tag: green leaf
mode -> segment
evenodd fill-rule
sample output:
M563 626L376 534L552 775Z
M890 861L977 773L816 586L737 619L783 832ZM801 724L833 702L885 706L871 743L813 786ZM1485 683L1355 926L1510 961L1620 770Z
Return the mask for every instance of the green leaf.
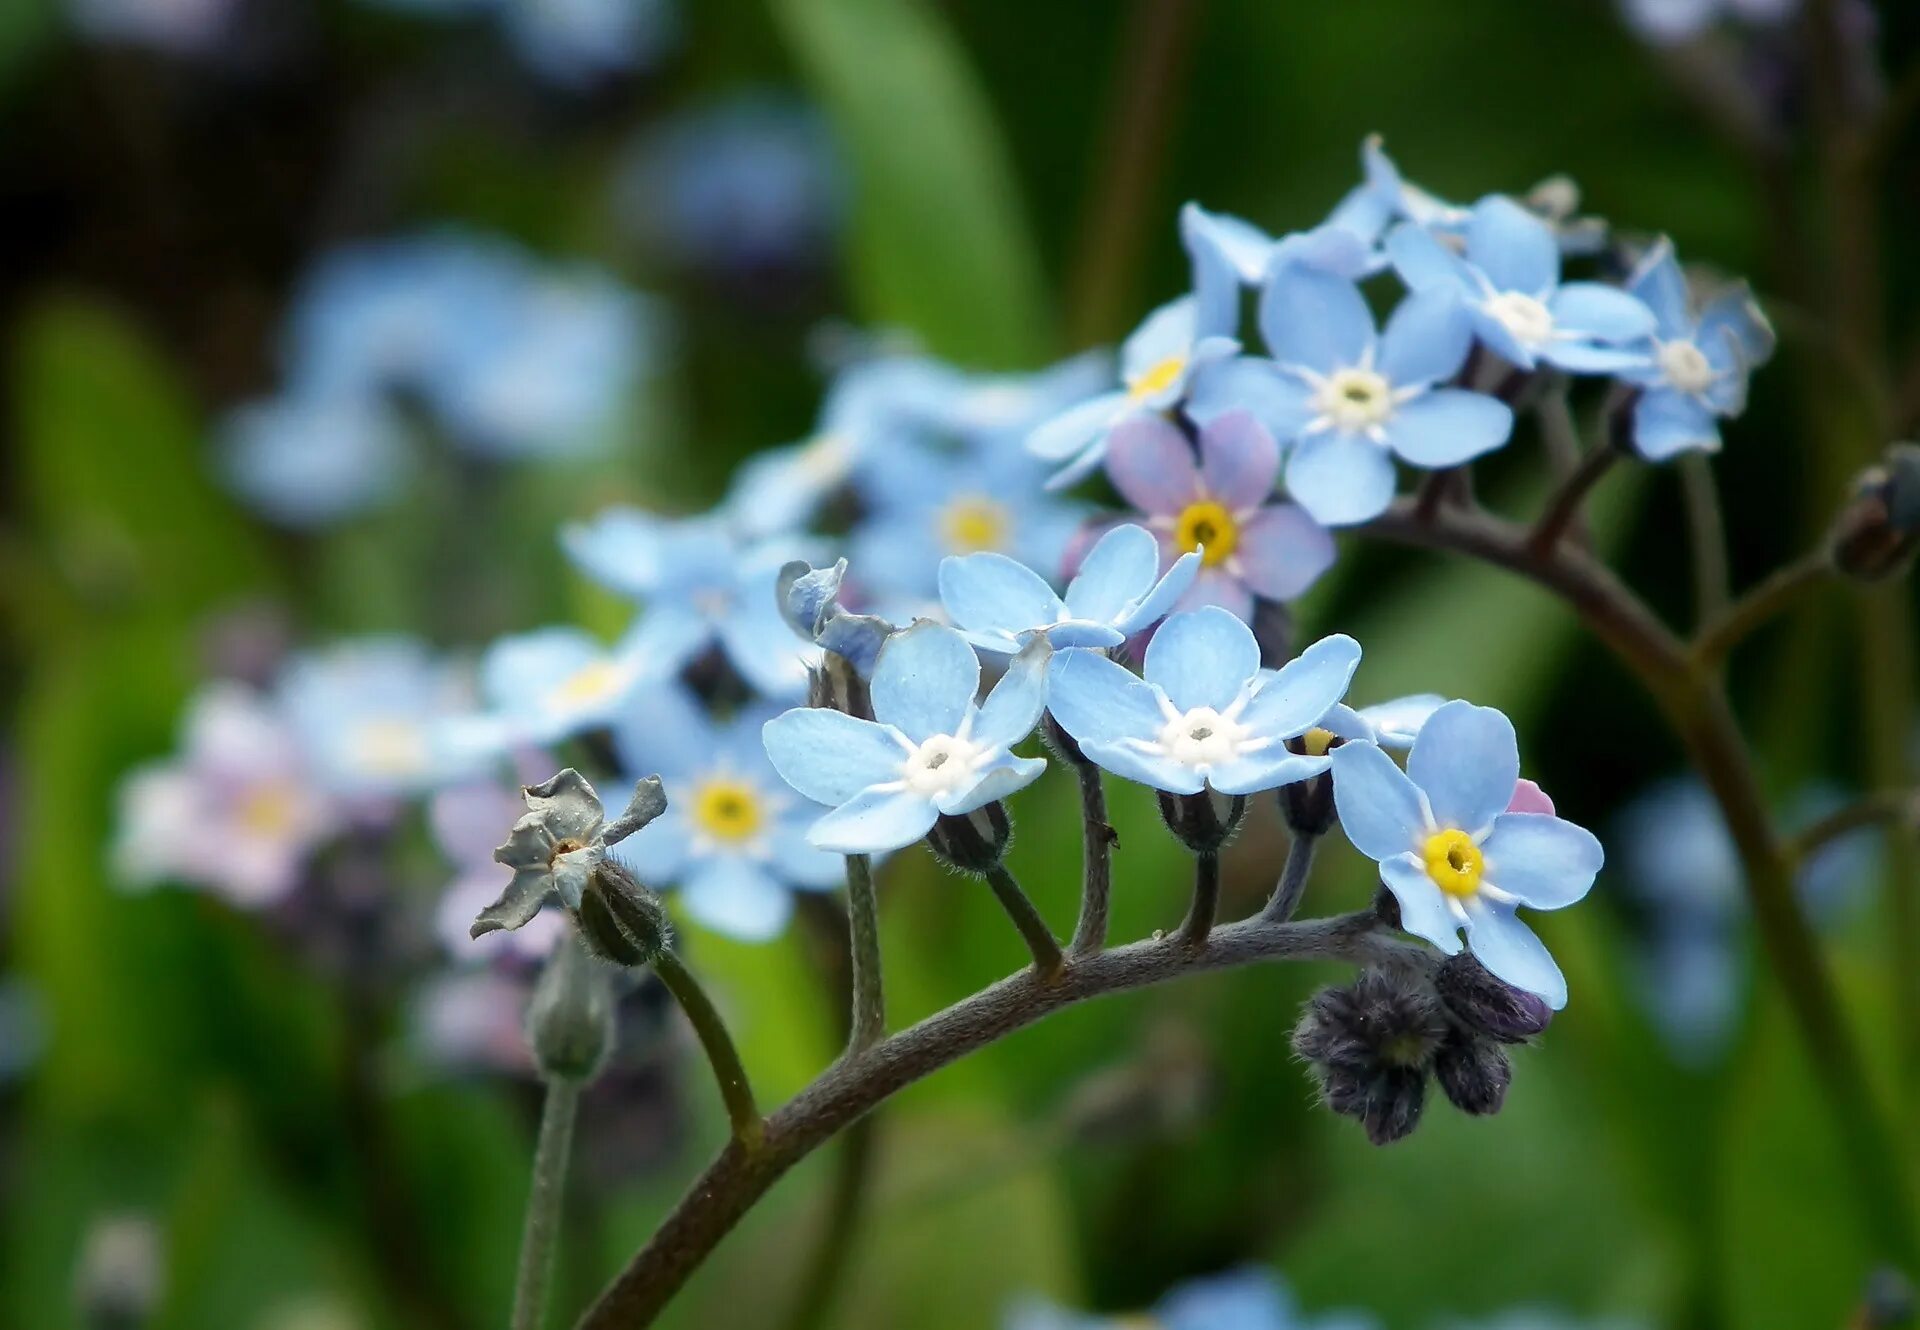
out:
M920 335L931 352L963 363L1009 367L1033 364L1049 345L1037 259L994 113L953 31L933 7L918 0L773 0L773 15L804 72L829 113L851 165L854 190L850 260L862 316L872 323L901 325Z

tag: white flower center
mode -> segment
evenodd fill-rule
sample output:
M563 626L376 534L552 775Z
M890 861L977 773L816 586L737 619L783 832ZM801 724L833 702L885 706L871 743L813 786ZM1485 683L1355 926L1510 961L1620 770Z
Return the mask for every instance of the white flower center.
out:
M1660 370L1673 388L1688 394L1698 394L1710 387L1715 377L1713 368L1705 355L1695 343L1685 338L1660 344L1657 357Z
M1210 707L1197 707L1170 719L1160 732L1159 745L1168 756L1184 765L1198 769L1212 768L1232 761L1241 756L1248 734L1246 727Z
M957 736L937 735L914 747L901 768L901 776L908 788L917 794L931 798L960 791L972 785L988 753L982 746Z
M1315 404L1318 411L1343 431L1360 432L1382 424L1392 415L1394 402L1391 385L1385 377L1369 369L1347 367L1328 377L1318 391Z
M1553 316L1545 304L1533 297L1517 292L1502 292L1487 299L1483 307L1485 312L1499 323L1524 347L1539 348L1552 341L1555 333Z

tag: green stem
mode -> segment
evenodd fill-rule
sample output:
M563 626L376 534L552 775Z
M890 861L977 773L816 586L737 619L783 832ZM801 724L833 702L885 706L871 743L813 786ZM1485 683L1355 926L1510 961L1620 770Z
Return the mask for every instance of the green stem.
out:
M1694 452L1678 462L1686 513L1695 591L1695 623L1705 624L1724 612L1729 598L1729 578L1724 520L1716 480L1708 457Z
M1279 881L1261 917L1271 922L1285 922L1293 917L1301 902L1320 838L1314 835L1296 834L1291 842Z
M1702 670L1715 670L1739 642L1784 611L1807 590L1831 577L1832 566L1824 550L1817 550L1783 566L1702 625L1691 649L1694 662Z
M1217 918L1220 894L1220 867L1218 851L1202 851L1195 855L1195 885L1189 913L1178 933L1180 944L1190 947L1204 946Z
M1032 955L1035 969L1042 975L1052 975L1059 972L1064 962L1060 947L1044 920L1012 875L1003 865L996 865L986 872L987 881L1003 908L1018 930Z
M532 1181L526 1207L510 1324L511 1330L539 1330L543 1326L562 1213L565 1186L580 1093L580 1082L566 1077L551 1076L546 1079L545 1098L534 1158Z
M745 1069L720 1014L695 978L672 950L664 950L655 962L656 972L689 1019L716 1078L736 1141L750 1153L758 1148L763 1136L763 1125Z
M867 1047L883 1036L885 1025L885 1009L877 915L877 901L869 856L852 854L846 858L848 897L852 1011L848 1048L854 1051Z
M1544 555L1552 550L1574 525L1591 490L1619 458L1618 450L1604 443L1589 450L1550 498L1529 537L1529 548L1537 554Z

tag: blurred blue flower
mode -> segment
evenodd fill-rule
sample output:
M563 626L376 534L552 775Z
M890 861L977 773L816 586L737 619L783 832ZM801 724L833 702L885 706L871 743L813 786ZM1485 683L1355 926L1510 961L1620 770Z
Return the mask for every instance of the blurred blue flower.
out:
M1120 357L1120 388L1069 408L1032 430L1026 444L1035 455L1058 468L1048 485L1061 489L1085 477L1102 463L1109 430L1135 412L1166 410L1184 398L1191 378L1207 365L1235 354L1238 349L1223 301L1203 302L1198 294L1175 299L1151 313L1123 344Z
M391 637L342 642L292 660L281 677L278 693L281 706L307 754L317 780L334 793L347 798L414 794L471 773L472 756L450 745L442 721L467 709L468 696L448 669L433 659L425 645L413 639Z
M648 134L634 149L616 187L616 205L629 224L685 264L708 271L750 277L813 265L826 260L843 219L845 182L834 138L819 112L796 97L755 90L682 113Z
M968 448L983 450L998 447L1022 448L1031 430L1111 383L1111 358L1106 352L1081 353L1039 371L1023 373L972 372L928 362L933 372L926 382L926 391L903 399L904 416L928 427L941 440L950 440Z
M1254 1267L1192 1280L1174 1289L1146 1316L1103 1317L1067 1311L1033 1298L1014 1305L1005 1322L1005 1330L1124 1330L1128 1327L1152 1327L1156 1330L1374 1330L1378 1323L1366 1315L1346 1311L1313 1316L1300 1310L1290 1290L1277 1276Z
M1445 704L1428 718L1414 743L1405 773L1373 743L1348 743L1333 750L1334 791L1340 824L1355 847L1380 864L1381 879L1398 903L1403 927L1451 956L1460 950L1459 930L1464 926L1472 954L1494 975L1561 1008L1567 997L1565 981L1551 955L1515 913L1517 906L1552 910L1576 903L1588 892L1604 858L1599 842L1588 831L1552 815L1508 812L1520 776L1514 727L1499 711L1458 701Z
M1050 670L1049 705L1054 717L1094 762L1119 775L1171 793L1196 794L1207 788L1229 795L1244 795L1305 779L1327 769L1328 757L1295 754L1286 743L1313 728L1343 695L1362 655L1358 643L1342 634L1323 638L1272 674L1261 671L1258 644L1246 623L1217 606L1171 615L1156 632L1146 652L1143 679L1097 651L1061 651Z
M570 88L588 88L612 77L651 65L666 51L676 37L676 13L669 0L497 0L505 37L529 70L552 83Z
M616 748L627 771L658 771L670 796L666 812L609 851L651 887L677 886L687 912L701 924L742 940L763 942L782 933L793 910L792 890L829 890L844 880L844 859L810 844L806 833L820 810L797 799L780 781L760 737L773 709L749 706L724 722L714 723L683 690L670 686L646 691L615 731Z
M795 708L768 722L763 731L767 754L783 779L808 798L833 808L812 825L810 843L841 854L872 854L904 847L926 835L940 815L962 815L1024 788L1045 769L1045 759L1014 757L1009 750L1032 731L1046 706L1048 646L1041 640L1028 645L1014 660L983 703L975 703L981 666L972 646L956 630L925 620L890 638L881 651L870 686L874 721L823 708Z
M406 427L396 412L378 398L296 394L250 403L231 412L220 427L218 463L228 486L251 508L280 525L303 528L331 525L396 498L411 469Z
M777 597L780 570L797 551L794 541L742 543L718 515L669 520L631 508L610 508L589 522L572 524L561 533L564 549L583 571L609 589L644 604L645 613L631 636L671 673L716 645L741 679L767 697L788 698L804 693L812 654L794 641Z
M1800 8L1799 0L1619 0L1619 7L1630 28L1644 40L1656 45L1677 45L1700 37L1723 18L1758 25L1779 25L1792 17Z
M585 631L568 627L551 627L497 640L484 652L479 669L483 715L450 723L446 739L456 750L498 755L520 746L543 745L616 724L641 688L659 686L680 664L675 653L655 650L651 641L632 634L611 650Z
M1559 244L1549 224L1508 197L1490 196L1476 205L1466 228L1466 252L1463 258L1418 224L1403 223L1387 238L1387 252L1403 280L1414 292L1450 291L1467 306L1478 338L1511 364L1529 370L1542 362L1573 373L1615 373L1647 364L1656 317L1637 297L1597 282L1561 282Z
M1122 525L1106 533L1082 561L1063 598L1038 574L1007 556L992 552L949 557L940 563L938 578L941 600L950 618L977 647L1002 654L1017 652L1030 637L1044 636L1056 647L1111 648L1158 622L1192 585L1202 566L1199 553L1184 554L1162 573L1158 540L1142 526Z
M1642 389L1634 409L1634 444L1642 457L1661 462L1687 450L1717 451L1721 443L1716 418L1738 416L1745 408L1749 373L1770 358L1776 341L1771 327L1743 283L1722 294L1695 316L1686 279L1668 240L1662 236L1646 254L1628 282L1628 289L1651 309L1657 321L1650 363L1624 371L1622 377Z
M225 36L237 8L237 0L68 0L73 25L91 40L145 46L177 55L190 55L213 51Z
M1260 323L1272 360L1244 357L1216 365L1196 381L1190 413L1204 422L1231 410L1249 409L1281 440L1295 442L1286 465L1286 488L1320 522L1342 524L1366 521L1384 510L1395 492L1394 456L1429 469L1457 465L1506 443L1514 421L1510 406L1488 395L1439 385L1457 374L1471 347L1470 320L1450 290L1431 290L1406 297L1380 334L1360 290L1348 279L1296 263L1285 263L1269 274L1260 305Z
M1143 514L1160 541L1163 565L1170 568L1181 555L1191 552L1201 555L1202 570L1175 606L1181 610L1214 603L1250 623L1256 596L1285 603L1303 594L1335 561L1332 536L1299 506L1273 498L1281 463L1280 446L1250 414L1235 411L1216 416L1199 431L1198 453L1182 431L1158 415L1140 415L1115 428L1110 439L1106 470L1121 495Z

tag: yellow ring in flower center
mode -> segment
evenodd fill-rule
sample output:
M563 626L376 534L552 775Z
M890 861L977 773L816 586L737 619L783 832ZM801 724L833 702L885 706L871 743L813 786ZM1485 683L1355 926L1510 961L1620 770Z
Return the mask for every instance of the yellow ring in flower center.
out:
M1300 738L1302 749L1306 755L1318 757L1327 755L1337 737L1329 730L1317 726L1306 731Z
M1127 384L1129 395L1136 400L1147 398L1163 391L1172 386L1187 366L1187 356L1175 354L1158 361L1130 379Z
M1005 547L1011 524L1009 513L1004 505L985 495L963 494L956 497L942 509L939 518L940 535L947 552L958 555L999 550Z
M1238 544L1238 524L1232 513L1224 505L1212 500L1201 500L1187 506L1176 519L1174 537L1175 543L1185 550L1203 550L1203 565L1207 567L1217 566L1230 558Z
M1484 868L1484 855L1468 834L1457 829L1447 829L1435 833L1426 840L1423 854L1428 875L1443 892L1456 897L1464 898L1473 896L1479 889Z
M692 820L701 831L717 840L736 842L752 838L760 829L764 819L760 796L749 783L722 778L708 781L699 787L693 800Z

